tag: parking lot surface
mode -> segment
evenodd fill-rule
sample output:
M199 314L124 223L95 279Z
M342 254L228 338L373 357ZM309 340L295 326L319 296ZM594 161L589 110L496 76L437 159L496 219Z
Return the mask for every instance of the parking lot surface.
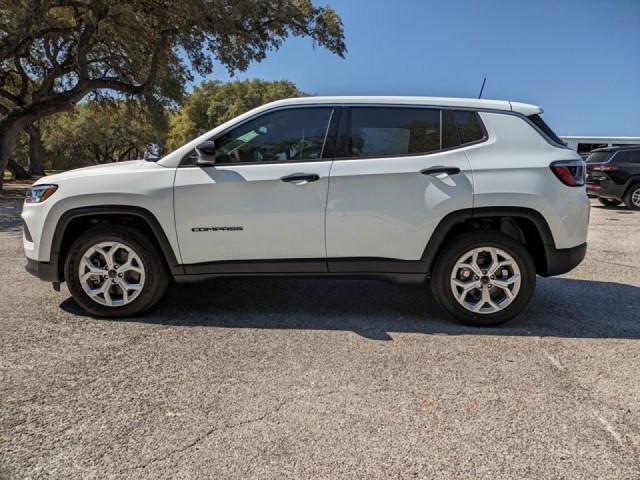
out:
M640 213L593 204L587 260L578 268L562 278L540 279L532 304L518 319L497 329L464 327L442 316L426 288L360 280L234 279L171 287L159 306L143 318L113 321L88 317L75 306L64 285L60 293L24 272L19 215L22 199L7 192L0 197L0 466L0 478L488 478L640 479Z

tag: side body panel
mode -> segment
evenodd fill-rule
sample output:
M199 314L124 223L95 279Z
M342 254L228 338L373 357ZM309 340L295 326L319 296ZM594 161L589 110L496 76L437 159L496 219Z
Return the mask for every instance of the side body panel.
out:
M244 260L325 258L325 215L330 161L290 162L292 163L230 165L201 168L197 167L177 168L175 185L175 203L176 227L184 264ZM286 183L280 178L297 173L316 174L320 180L304 183Z
M608 193L609 190L616 194L616 198L622 199L631 186L640 183L640 150L634 150L632 151L620 151L615 154L611 161L618 169L613 171L607 172L605 176L610 179L608 183L601 182L603 193Z
M106 165L100 168L80 169L44 178L39 183L59 184L58 190L43 204L24 204L22 217L32 235L32 242L23 237L23 245L27 258L41 262L49 262L53 237L57 226L63 214L68 211L79 208L95 206L114 205L130 206L143 208L154 216L164 231L176 259L180 262L180 254L176 237L173 213L173 185L175 169L164 167L151 162L135 161Z
M331 172L326 222L327 254L328 258L369 257L403 260L420 260L430 236L442 218L452 211L471 208L473 200L473 179L469 163L464 152L465 148L419 156L342 160L335 160ZM434 165L460 168L460 174L423 175L419 172Z
M474 185L474 208L491 207L523 207L532 209L542 214L550 227L556 247L560 249L574 247L586 242L589 218L589 201L584 187L569 187L560 182L550 169L550 163L559 160L580 160L581 156L570 150L552 146L519 116L497 113L481 112L480 114L489 135L489 141L465 149L473 171Z

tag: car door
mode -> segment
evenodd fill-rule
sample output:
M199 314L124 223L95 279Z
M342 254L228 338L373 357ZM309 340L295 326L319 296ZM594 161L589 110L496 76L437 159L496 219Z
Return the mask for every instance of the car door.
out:
M293 271L326 271L325 214L331 157L329 145L336 134L328 134L335 110L330 106L316 107L290 107L269 111L233 127L214 138L216 152L211 156L214 166L197 166L195 154L188 155L176 172L174 194L176 226L180 250L187 273L202 273L248 271L254 272Z
M452 124L452 113L433 108L382 106L353 106L344 112L339 145L331 172L326 224L327 250L329 271L418 271L422 268L419 263L429 239L438 224L448 213L473 207L473 180L470 165L463 150L455 147L460 145L460 135Z

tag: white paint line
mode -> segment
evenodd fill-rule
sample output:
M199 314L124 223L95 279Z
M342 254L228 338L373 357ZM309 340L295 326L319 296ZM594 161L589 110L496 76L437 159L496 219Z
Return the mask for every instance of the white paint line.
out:
M621 446L623 445L623 441L622 437L604 417L598 412L594 410L593 413L596 418L610 435L615 439L617 443Z
M542 350L545 355L548 359L558 370L562 370L563 368L560 362L556 357L551 354L543 347Z

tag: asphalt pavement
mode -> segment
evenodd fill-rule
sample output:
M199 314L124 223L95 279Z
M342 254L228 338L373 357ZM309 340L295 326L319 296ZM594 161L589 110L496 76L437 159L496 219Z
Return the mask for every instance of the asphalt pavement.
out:
M22 198L7 193L0 195L0 478L138 478L161 479L196 478L334 478L639 479L640 471L640 213L593 204L588 253L585 262L567 276L540 280L531 306L515 321L494 329L467 328L443 316L425 287L362 280L230 279L172 287L156 309L143 318L114 321L91 318L77 308L64 285L60 293L25 272L19 216Z

